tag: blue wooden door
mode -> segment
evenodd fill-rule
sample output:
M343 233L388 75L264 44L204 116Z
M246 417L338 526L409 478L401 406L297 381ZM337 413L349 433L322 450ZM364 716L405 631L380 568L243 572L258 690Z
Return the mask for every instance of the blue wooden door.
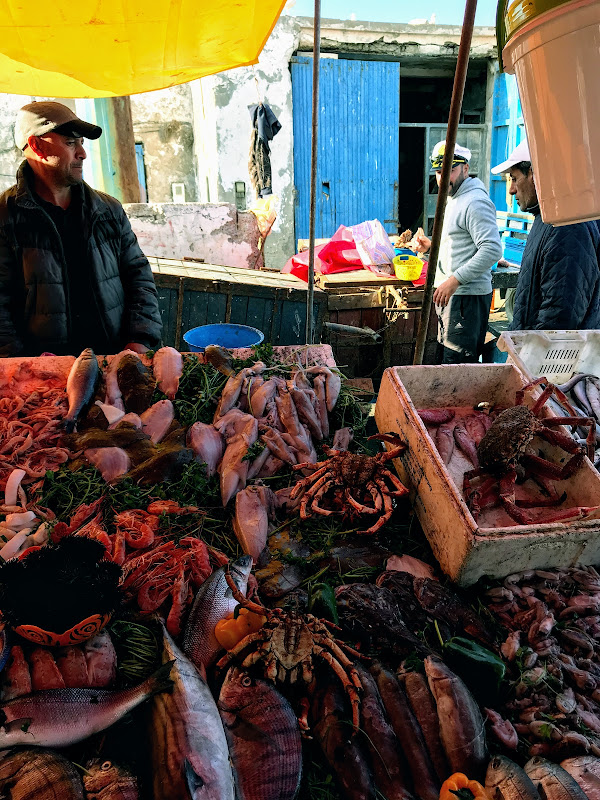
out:
M400 71L398 62L366 61L323 58L320 63L318 156L315 237L330 238L341 224L350 226L366 220L379 219L389 233L397 233L399 124L399 89ZM310 163L311 159L312 57L301 56L292 58L295 211L295 229L296 239L309 237Z
M491 168L506 160L512 151L521 141L525 136L523 117L516 79L514 75L503 73L497 75L494 84L492 134ZM490 184L490 196L498 210L513 212L519 210L515 200L508 195L505 176L492 174Z

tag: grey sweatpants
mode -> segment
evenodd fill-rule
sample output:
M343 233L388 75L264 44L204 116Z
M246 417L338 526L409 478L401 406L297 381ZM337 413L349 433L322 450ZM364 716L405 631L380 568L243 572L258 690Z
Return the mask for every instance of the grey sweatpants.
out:
M485 295L453 295L446 306L436 306L436 312L438 316L438 341L443 347L442 364L476 363L482 352L486 334L492 297L492 293Z

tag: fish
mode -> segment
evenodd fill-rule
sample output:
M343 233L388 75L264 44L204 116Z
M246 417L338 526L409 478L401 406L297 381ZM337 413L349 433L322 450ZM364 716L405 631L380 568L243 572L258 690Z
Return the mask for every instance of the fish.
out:
M29 658L32 686L32 691L35 692L42 690L61 689L65 688L65 681L58 667L51 650L44 647L36 647L30 653Z
M163 664L173 664L172 674L174 683L172 693L156 695L152 705L152 743L154 800L235 800L235 788L226 736L216 703L208 686L196 668L174 643L167 631L163 627Z
M387 718L375 680L362 664L355 663L355 668L358 673L364 691L361 701L361 728L364 733L366 748L370 755L376 787L387 800L413 800L413 795L409 789L410 783L407 766L401 755L401 749L395 733Z
M122 767L109 760L96 758L88 761L85 765L85 772L83 776L83 782L86 793L86 800L138 800L139 796L138 782L137 777L128 772Z
M91 686L88 682L88 674L85 653L81 645L74 645L61 648L56 652L56 662L64 681L65 686L71 688L78 688Z
M82 781L79 773L75 766L60 754L38 748L26 747L0 754L0 796L12 800L86 800Z
M444 463L449 464L451 460L455 445L454 434L455 423L442 423L438 429L436 437L436 445L439 453Z
M293 800L298 794L302 773L302 742L297 717L289 702L277 691L272 683L249 675L244 669L232 668L228 672L219 694L218 707L224 726L235 774L238 800Z
M352 735L352 727L349 723L350 710L343 690L337 681L331 681L317 688L312 697L312 716L315 721L312 728L314 738L319 745L341 788L343 797L347 800L376 800L376 790L366 757L357 737Z
M524 766L524 770L536 788L540 796L547 800L589 800L588 796L571 775L559 765L539 756L534 756Z
M569 758L561 762L560 766L569 773L589 798L600 798L600 758L589 755L581 755L571 758Z
M424 676L417 672L407 672L397 676L404 688L411 708L421 729L426 746L437 776L442 782L451 774L440 737L440 726L435 703Z
M36 692L0 704L0 718L2 725L0 732L0 750L17 745L28 745L47 747L64 747L80 741L109 727L148 698L171 687L173 683L168 678L173 663L165 664L144 682L133 688L115 691L101 689L83 688L54 689Z
M513 761L503 756L496 755L492 757L488 765L485 780L485 787L490 790L491 797L495 800L540 800L537 790L525 771Z
M206 362L211 364L217 370L228 377L235 375L235 371L232 366L233 360L233 353L230 351L218 345L208 345L204 351L204 357Z
M484 721L476 702L463 681L442 662L428 655L424 663L430 689L436 702L438 717L440 724L440 737L452 772L462 772L472 776L477 780L482 780L487 763L487 748L485 734Z
M193 451L198 462L205 463L208 477L214 475L221 460L225 449L225 442L223 437L220 432L211 425L197 421L188 429L187 438L187 444Z
M227 616L238 605L225 579L225 567L221 567L213 572L201 586L197 593L188 618L183 640L183 652L200 669L208 667L215 659L221 648L214 635L214 628L217 622ZM252 564L252 556L245 555L230 564L230 574L239 591L245 595Z
M99 470L105 482L110 483L128 472L131 465L130 459L126 451L119 447L112 446L100 448L88 448L84 450L84 457Z
M3 700L9 700L19 696L31 693L32 690L30 669L24 655L22 647L18 645L14 645L11 649L5 669L2 676L2 696Z
M173 347L163 347L154 353L152 364L154 377L158 385L158 389L166 395L169 400L173 401L178 391L180 379L183 373L183 358L181 353Z
M140 418L142 422L142 431L148 435L155 444L161 441L171 426L173 422L175 414L173 405L170 399L165 399L155 403L142 413Z
M71 433L75 428L78 418L82 411L92 399L100 376L100 370L96 356L90 348L86 348L73 363L67 379L66 389L69 406L67 414L64 420L64 426L67 433Z
M375 663L371 668L371 673L374 677L390 722L406 758L413 781L418 790L419 800L438 800L441 783L436 774L432 763L419 725L410 708L406 694L394 674Z
M238 492L235 501L235 515L233 521L233 528L237 538L244 552L252 556L254 563L258 561L260 555L267 543L269 513L275 505L275 500L272 490L262 485L252 485Z

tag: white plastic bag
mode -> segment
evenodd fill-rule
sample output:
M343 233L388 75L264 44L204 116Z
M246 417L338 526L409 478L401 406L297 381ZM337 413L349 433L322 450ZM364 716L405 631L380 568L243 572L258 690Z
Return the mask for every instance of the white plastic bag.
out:
M395 253L394 247L379 220L370 220L351 227L356 247L364 267L380 274L393 274L392 264Z

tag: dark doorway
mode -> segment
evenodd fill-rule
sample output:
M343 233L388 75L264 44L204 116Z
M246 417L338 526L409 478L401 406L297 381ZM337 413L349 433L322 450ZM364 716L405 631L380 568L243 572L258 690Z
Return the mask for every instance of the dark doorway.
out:
M399 136L399 186L398 229L401 233L409 227L414 233L419 226L423 227L424 198L423 193L425 140L425 129L421 127L400 127Z

